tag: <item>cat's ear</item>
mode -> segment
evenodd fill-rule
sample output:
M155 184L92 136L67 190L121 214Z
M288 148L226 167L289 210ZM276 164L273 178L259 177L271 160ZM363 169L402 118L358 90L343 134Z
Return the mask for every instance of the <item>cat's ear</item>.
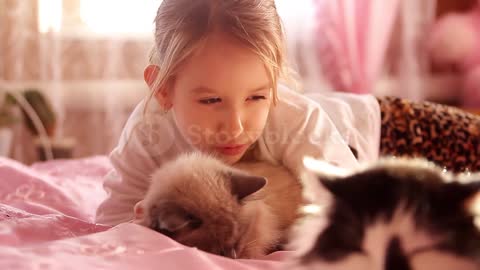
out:
M334 179L348 176L352 174L351 171L340 167L333 164L307 156L303 160L303 164L305 168L309 171L315 173L319 177L323 179Z
M338 196L339 195L338 192L337 187L340 186L342 180L335 180L330 178L326 178L318 177L317 179L323 187L331 193Z
M338 196L339 191L338 187L342 185L342 179L350 175L352 172L346 169L344 169L324 161L312 158L307 156L303 159L303 163L306 170L303 177L304 186L307 191L306 196L308 197L310 196L312 200L316 197L325 196L322 193L325 189L332 194ZM308 192L313 193L308 195Z
M461 183L459 182L451 182L444 185L443 191L444 195L449 197L452 201L460 202L470 200L479 195L480 191L480 182Z
M144 218L145 211L143 203L143 200L137 202L134 207L134 219L136 220L140 220Z
M457 202L464 205L467 209L473 212L477 215L480 215L480 181L473 181L468 183L460 183L456 182L448 183L445 187L444 191L446 199L453 202Z
M250 175L239 172L234 172L230 174L231 188L232 193L239 201L263 188L267 183L267 179L264 177Z

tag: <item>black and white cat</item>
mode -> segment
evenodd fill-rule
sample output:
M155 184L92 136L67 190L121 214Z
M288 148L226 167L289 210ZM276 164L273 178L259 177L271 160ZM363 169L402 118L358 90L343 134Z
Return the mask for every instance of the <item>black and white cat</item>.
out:
M334 176L323 173L329 167L321 162L307 159L305 163L312 172L305 179L306 191L320 191L313 197L325 199L325 192L330 193L331 199L327 205L321 203L308 206L305 211L312 214L297 226L292 245L299 252L291 264L286 269L363 270L469 270L480 269L480 239L478 201L480 193L480 177L453 175L446 173L427 161L390 159L381 161L375 165L353 173L338 171Z

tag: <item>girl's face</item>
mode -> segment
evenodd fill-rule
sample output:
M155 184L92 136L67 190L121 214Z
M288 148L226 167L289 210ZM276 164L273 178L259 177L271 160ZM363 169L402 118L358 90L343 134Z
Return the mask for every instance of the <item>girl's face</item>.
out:
M171 107L178 127L185 138L193 145L201 151L214 154L229 164L237 162L249 147L259 138L265 126L272 100L272 84L264 64L259 56L247 48L243 47L237 42L222 34L212 34L209 38L183 66L176 76L171 88L156 96L161 105Z

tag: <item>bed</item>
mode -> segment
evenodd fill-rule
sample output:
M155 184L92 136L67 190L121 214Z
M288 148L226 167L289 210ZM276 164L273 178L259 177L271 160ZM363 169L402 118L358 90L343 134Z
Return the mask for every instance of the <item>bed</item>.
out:
M152 230L130 223L119 225L113 228L93 223L96 208L106 195L102 187L102 177L112 168L106 156L98 156L83 159L69 160L59 160L34 164L29 167L10 159L0 158L0 269L201 269L229 269L233 270L278 269L281 265L283 260L289 256L289 252L277 252L256 260L234 260L205 253L197 249L184 246Z
M112 228L93 223L95 210L107 195L102 187L103 176L113 168L105 155L81 159L59 160L33 164L29 167L10 159L0 158L0 269L164 269L229 269L234 270L265 269L277 269L281 267L284 260L290 256L290 252L277 252L256 260L234 260L205 253L194 248L186 247L152 230L130 223L122 224ZM388 156L424 157L453 172L480 172L480 160L476 158L480 153L480 117L454 108L426 102L418 103L391 97L378 98L382 115L380 146L380 154Z

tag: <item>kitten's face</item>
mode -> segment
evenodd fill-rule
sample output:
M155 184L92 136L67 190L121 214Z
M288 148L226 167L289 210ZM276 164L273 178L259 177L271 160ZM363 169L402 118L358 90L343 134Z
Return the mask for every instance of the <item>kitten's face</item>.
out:
M323 185L334 197L326 213L328 221L324 229L314 239L307 251L302 254L298 262L298 269L327 269L350 270L376 269L381 270L422 270L457 269L468 270L480 269L480 233L475 223L475 217L471 210L472 199L478 194L479 183L462 184L457 181L446 183L450 176L442 174L439 170L414 161L393 161L360 172L335 179L324 175L317 176ZM316 234L314 227L304 227L302 233L312 236Z
M136 213L143 212L138 223L151 228L185 245L198 248L211 253L234 258L242 258L255 256L260 254L251 254L249 247L251 241L246 236L251 229L251 220L256 217L255 209L248 205L254 202L247 201L247 197L262 188L267 183L265 178L249 176L227 166L214 159L198 155L189 155L165 165L154 173L152 179L152 184L144 200L137 205Z

